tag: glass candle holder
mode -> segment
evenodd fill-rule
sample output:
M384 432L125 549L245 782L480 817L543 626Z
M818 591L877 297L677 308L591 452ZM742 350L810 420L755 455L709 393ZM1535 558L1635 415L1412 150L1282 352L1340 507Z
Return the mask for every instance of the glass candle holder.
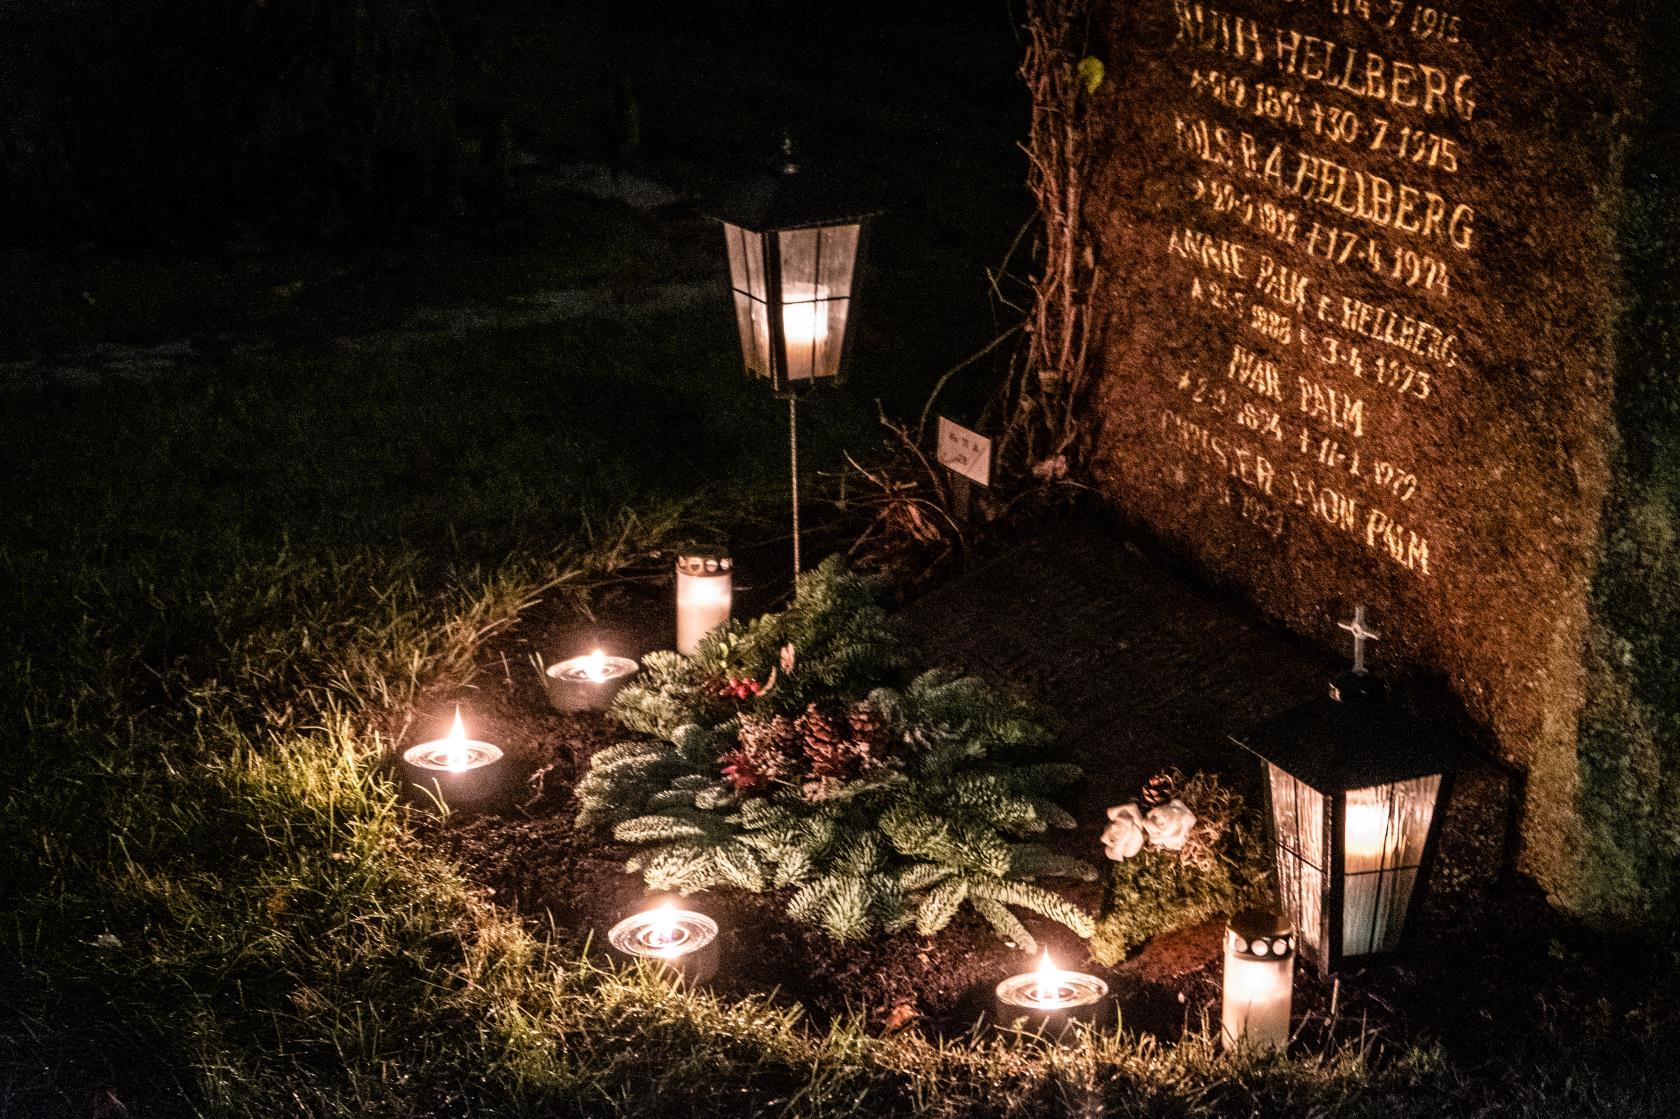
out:
M609 948L614 957L624 963L640 961L657 965L661 970L689 984L705 983L717 972L719 927L712 917L668 903L617 922L608 933Z
M629 658L607 655L598 649L589 654L570 658L548 666L543 675L548 699L552 707L565 713L606 711L617 693L639 669L637 662Z
M676 650L684 656L693 656L706 634L729 620L732 606L732 560L726 553L696 553L679 555L676 560Z
M474 811L496 807L507 793L506 768L503 750L491 743L467 738L461 715L458 708L451 730L447 737L410 747L401 754L400 765L404 780L404 791L411 800L431 803L450 811Z
M1243 1046L1267 1049L1285 1049L1289 1041L1296 931L1285 916L1258 910L1242 912L1233 917L1225 933L1222 1009L1222 1043L1228 1050Z
M1093 975L1061 969L1055 966L1046 950L1037 968L1008 978L997 984L994 995L994 1022L1001 1027L1057 1036L1076 1021L1094 1022L1101 1015L1107 1002L1108 987L1105 981Z

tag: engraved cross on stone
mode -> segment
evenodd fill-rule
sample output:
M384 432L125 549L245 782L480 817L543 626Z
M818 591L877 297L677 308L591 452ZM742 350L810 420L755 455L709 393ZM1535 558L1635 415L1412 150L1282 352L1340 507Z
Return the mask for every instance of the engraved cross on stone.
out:
M1365 627L1366 609L1364 605L1355 605L1352 622L1338 623L1338 627L1348 631L1354 639L1353 673L1362 676L1368 673L1365 662L1365 642L1380 640L1380 634Z

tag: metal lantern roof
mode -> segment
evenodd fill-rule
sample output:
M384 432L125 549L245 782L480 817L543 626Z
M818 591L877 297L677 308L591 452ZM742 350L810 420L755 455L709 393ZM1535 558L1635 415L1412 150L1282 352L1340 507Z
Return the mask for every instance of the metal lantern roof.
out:
M1457 754L1453 740L1442 727L1379 695L1355 695L1341 701L1328 695L1307 702L1261 724L1233 742L1325 795L1454 771Z
M845 181L811 171L790 157L784 157L765 173L727 183L703 198L701 208L710 217L758 233L856 223L886 210L877 192L852 181Z

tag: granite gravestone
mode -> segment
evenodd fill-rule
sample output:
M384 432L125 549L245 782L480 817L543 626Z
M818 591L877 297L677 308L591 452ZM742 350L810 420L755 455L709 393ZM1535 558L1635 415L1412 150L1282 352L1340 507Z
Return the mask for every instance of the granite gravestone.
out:
M1680 667L1679 466L1670 273L1675 257L1668 179L1673 17L1656 5L1578 0L1097 0L1091 46L1110 78L1085 104L1094 152L1084 216L1099 269L1091 298L1097 341L1094 471L1101 489L1124 514L1285 625L1331 645L1338 608L1367 601L1386 637L1379 660L1525 775L1519 863L1567 906L1632 913L1662 898L1680 842Z

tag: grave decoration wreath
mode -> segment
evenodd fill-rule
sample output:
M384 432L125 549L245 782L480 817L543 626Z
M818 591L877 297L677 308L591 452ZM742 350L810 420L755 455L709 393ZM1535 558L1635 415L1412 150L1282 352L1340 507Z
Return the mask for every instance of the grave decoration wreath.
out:
M978 680L935 670L911 676L910 653L877 603L875 583L832 559L799 580L794 601L785 611L719 629L690 658L660 652L648 656L637 682L620 693L612 713L625 726L646 736L598 752L577 790L581 825L610 828L615 839L637 848L629 864L654 889L688 893L726 884L752 892L789 889L788 914L843 941L911 928L932 936L968 904L1007 942L1032 952L1037 944L1011 907L1030 910L1088 937L1094 927L1088 913L1038 882L1050 877L1095 878L1093 867L1031 840L1051 828L1072 828L1075 820L1048 796L1080 778L1079 767L1044 760L1050 737L1025 702L999 694Z

